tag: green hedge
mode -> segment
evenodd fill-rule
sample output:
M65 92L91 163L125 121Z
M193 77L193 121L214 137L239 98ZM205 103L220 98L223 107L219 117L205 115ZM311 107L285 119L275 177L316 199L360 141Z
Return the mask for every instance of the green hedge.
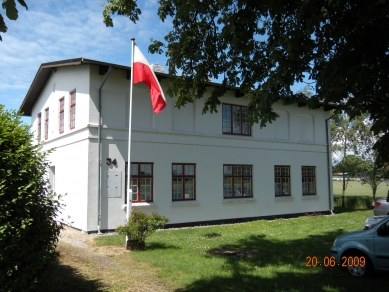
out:
M372 209L373 207L372 196L345 196L344 198L345 206L346 208L355 209ZM334 206L337 207L341 207L342 205L342 196L340 195L334 195Z

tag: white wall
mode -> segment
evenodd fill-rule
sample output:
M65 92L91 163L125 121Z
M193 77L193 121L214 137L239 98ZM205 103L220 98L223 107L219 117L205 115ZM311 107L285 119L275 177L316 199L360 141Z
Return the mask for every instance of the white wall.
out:
M133 205L149 212L156 211L171 218L169 223L193 222L310 212L329 211L329 199L325 121L329 114L322 109L310 110L296 105L284 106L280 103L274 104L274 109L281 117L261 130L258 124L252 126L252 136L226 135L222 133L222 109L220 105L217 113L202 115L203 102L199 100L178 110L174 106L175 99L167 96L167 107L157 115L152 112L147 86L140 84L134 87L133 100L131 162L149 162L154 164L153 190L154 202ZM98 65L59 68L51 77L33 110L32 119L43 109L48 106L53 110L54 121L50 125L49 141L44 142L45 147L59 147L50 157L56 170L56 192L68 193L66 198L67 208L64 214L74 221L75 227L89 231L97 229L99 209L97 192L98 178L98 153L97 136L99 88L105 77L98 74ZM125 222L124 196L125 174L125 164L127 160L128 132L129 81L124 70L113 69L102 89L102 150L101 229L113 229ZM253 198L237 199L223 199L223 164L245 164L253 166ZM172 202L172 184L171 169L172 163L196 163L196 201ZM65 134L57 134L58 111L58 99L75 88L77 93L76 129L71 131L65 127ZM291 165L291 197L277 199L274 194L274 165ZM301 166L316 166L317 196L302 196L301 177ZM120 197L108 197L104 195L108 185L105 176L121 171L121 187L122 193ZM230 91L220 100L224 103L247 105L247 99L235 97L235 92ZM106 158L117 159L116 166L106 164ZM162 85L165 90L169 82L163 79ZM68 112L65 112L65 125L68 125ZM68 97L64 105L68 108ZM44 123L42 114L42 136Z

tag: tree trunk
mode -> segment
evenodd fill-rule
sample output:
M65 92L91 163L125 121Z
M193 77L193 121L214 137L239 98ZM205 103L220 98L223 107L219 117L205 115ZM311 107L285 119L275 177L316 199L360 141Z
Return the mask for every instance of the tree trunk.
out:
M345 178L345 172L343 172L343 176L342 187L342 208L346 207L345 206L345 199L344 199L346 187Z

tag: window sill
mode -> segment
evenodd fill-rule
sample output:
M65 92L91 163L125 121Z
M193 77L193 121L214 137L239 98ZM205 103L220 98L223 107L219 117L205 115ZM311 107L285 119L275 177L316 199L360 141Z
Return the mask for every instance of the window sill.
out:
M320 196L316 195L302 195L302 200L318 199L320 199Z
M132 207L142 207L146 208L150 207L148 208L154 207L152 208L158 207L156 206L158 205L153 202L143 202L141 203L132 203ZM123 210L126 210L127 204L124 204L123 206Z
M198 206L199 204L199 202L195 200L191 200L189 201L172 201L171 206L172 207L183 207Z
M277 196L279 197L275 197L274 201L276 202L277 201L293 201L294 199L294 197L290 196Z
M233 198L235 199L228 198L224 198L223 200L223 204L234 204L251 203L256 202L256 199L252 197L246 198L242 197L244 198Z

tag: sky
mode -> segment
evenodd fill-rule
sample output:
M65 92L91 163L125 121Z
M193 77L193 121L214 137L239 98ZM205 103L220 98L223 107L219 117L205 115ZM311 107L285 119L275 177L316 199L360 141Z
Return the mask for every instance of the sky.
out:
M19 17L15 22L5 17L5 11L0 7L1 12L8 28L7 32L1 34L3 40L0 44L0 104L4 104L6 109L18 110L41 64L43 63L81 57L99 61L130 66L131 58L131 37L135 37L138 46L150 64L158 64L165 65L165 72L167 73L166 60L165 55L147 53L151 38L161 40L172 28L171 21L162 22L157 15L158 5L157 0L138 0L138 5L142 11L139 21L135 24L125 17L117 15L113 17L114 27L106 27L103 21L101 0L25 0L28 6L28 11L18 3ZM25 123L30 123L29 116L22 119ZM294 90L301 89L304 85L295 85Z
M1 34L3 40L0 44L0 104L4 104L6 109L18 110L39 68L42 63L81 57L94 60L130 66L131 58L131 37L135 37L137 45L150 63L166 65L166 56L147 53L151 38L161 41L171 28L171 23L164 23L157 17L158 0L138 0L138 5L142 11L139 21L135 24L122 15L113 17L114 27L106 27L103 21L101 0L25 0L28 10L17 3L17 8L19 12L19 17L15 22L5 17L5 12L0 6L0 10L9 31ZM25 123L30 123L29 116L22 119Z

